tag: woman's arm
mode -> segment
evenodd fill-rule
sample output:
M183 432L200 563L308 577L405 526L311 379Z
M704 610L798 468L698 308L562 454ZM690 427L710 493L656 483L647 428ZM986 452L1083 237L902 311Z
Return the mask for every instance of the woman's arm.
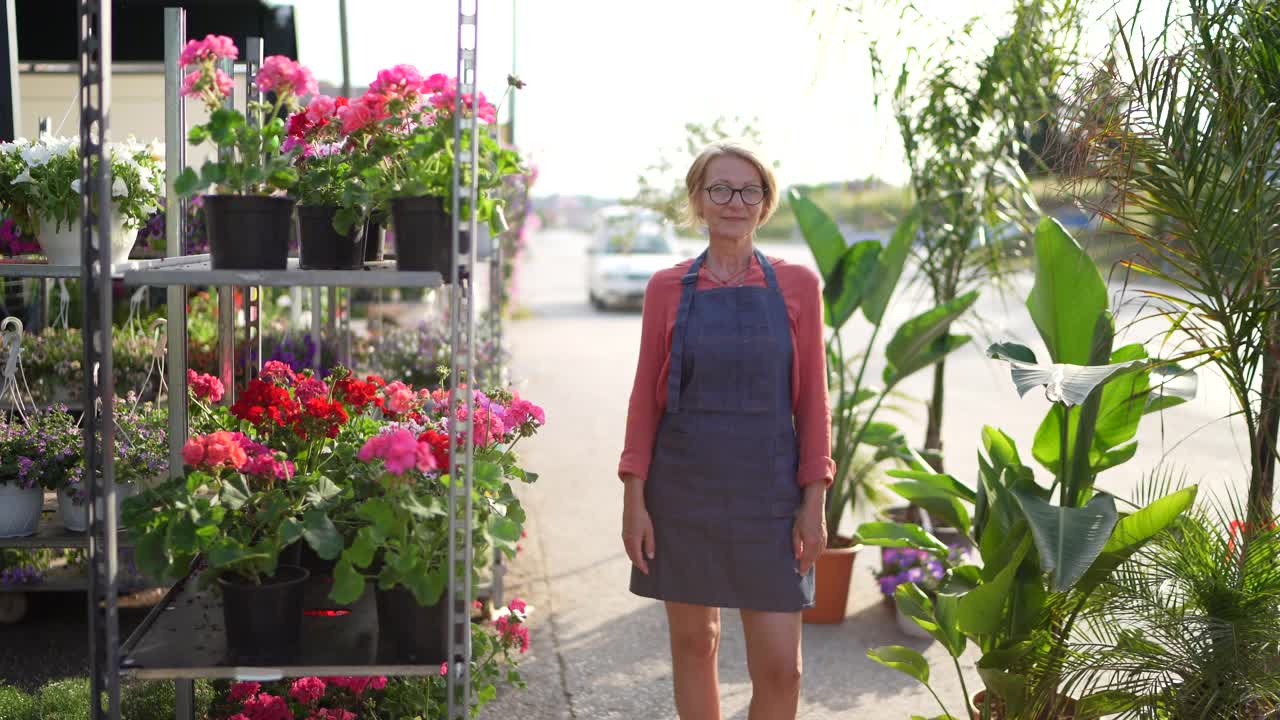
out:
M793 409L799 446L799 464L797 480L801 487L820 482L826 487L832 482L835 468L831 455L831 412L827 384L827 373L823 318L823 307L819 279L816 273L806 268L791 266L796 269L789 276L797 279L796 296L799 303L795 327L796 368L794 380L796 384L796 405Z
M659 275L655 275L648 284L644 299L640 348L635 376L629 402L623 451L621 455L618 471L619 478L625 480L628 475L639 478L641 488L647 475L662 409L659 405L657 394L660 373L669 352L666 323L668 300L659 279Z

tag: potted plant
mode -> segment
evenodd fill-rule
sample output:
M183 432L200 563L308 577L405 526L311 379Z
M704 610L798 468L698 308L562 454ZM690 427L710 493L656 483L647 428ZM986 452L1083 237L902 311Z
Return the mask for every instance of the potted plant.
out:
M82 441L74 420L61 405L25 415L17 414L8 419L0 418L0 537L26 537L37 530L42 511L44 489L58 490L67 474L78 460Z
M79 265L81 257L81 204L79 139L43 136L35 142L23 139L0 144L0 204L13 220L24 237L38 236L40 245L51 264ZM125 263L134 244L136 232L154 212L165 186L164 173L158 149L152 144L142 145L131 138L125 143L108 143L111 168L111 234L108 245L112 263Z
M336 112L348 105L347 98L316 95L308 106L292 115L288 123L288 137L283 148L286 152L300 148L294 159L300 176L292 194L298 200L300 251L300 265L305 268L352 269L361 267L364 261L365 213L362 207L344 204L347 186L357 180L346 134Z
M447 390L431 392L431 406L418 424L393 425L361 447L358 458L364 464L363 473L355 473L352 491L332 512L336 523L349 535L336 568L331 598L340 603L351 603L362 594L369 579L375 583L380 622L380 651L386 660L443 661L448 610L442 597L448 583L448 472L451 448L447 422L455 414L465 418L465 408L450 400ZM474 511L473 556L467 560L473 572L485 563L492 547L513 558L526 517L507 480L534 481L536 476L518 467L513 449L519 439L533 435L546 419L542 409L515 394L473 392L475 463L472 499ZM407 386L394 382L386 388L401 387L384 394L384 407L393 410L407 408L412 401ZM356 383L343 392L368 395L369 390Z
M115 451L114 472L116 517L123 518L123 502L140 488L153 486L166 479L168 470L167 409L147 403L139 403L136 396L132 393L117 401L118 412L114 416L115 430ZM83 455L77 451L76 464L67 471L64 484L59 489L59 512L64 525L69 530L82 532L88 529L88 521ZM74 441L78 450L82 443L82 432L76 428Z
M898 586L913 583L931 598L935 597L938 586L950 568L957 566L963 558L965 551L963 547L952 546L947 558L940 558L932 552L908 547L882 547L882 567L873 574L887 603L893 605L899 629L909 636L925 639L932 637L905 615L897 606L894 598Z
M269 56L264 62L253 82L268 99L249 103L248 110L259 122L251 125L243 113L225 104L234 86L230 78L217 67L220 60L234 60L239 51L229 37L210 35L203 40L188 41L179 63L188 71L181 94L201 100L210 113L208 122L190 128L187 141L196 146L210 141L217 149L216 155L204 163L199 174L190 168L184 169L177 181L178 192L187 197L210 188L216 191L203 197L213 268L218 269L282 269L286 268L295 200L282 194L296 185L299 173L292 163L298 147L285 151L286 125L283 116L294 111L299 98L318 91L310 70L284 56Z
M460 153L453 143L457 81L438 73L425 79L412 65L400 65L381 71L367 93L340 111L344 130L358 138L361 185L353 189L383 216L390 215L395 232L398 269L437 271L449 277L452 263L451 226L449 216L452 200L453 159ZM480 196L476 206L477 221L485 224L494 218L497 202L491 195L505 176L519 172L519 158L515 150L503 149L487 131L479 133L477 186ZM496 122L497 109L480 94L478 118L485 123ZM470 152L472 138L464 132L461 152ZM464 170L463 182L470 183L470 170ZM464 212L469 212L470 204L463 202ZM464 103L470 103L471 96L463 96Z
M919 315L900 326L884 348L886 368L876 388L866 374L867 364L881 331L885 329L884 314L896 287L919 224L915 212L902 220L885 248L877 239L849 244L829 215L795 189L789 195L790 204L823 278L824 319L830 331L827 347L828 384L832 392L833 481L827 493L826 522L831 541L818 562L815 587L815 606L803 611L806 623L840 623L844 619L857 540L841 532L844 516L869 489L865 479L879 472L879 465L909 456L904 436L893 424L876 419L885 401L907 377L932 365L968 342L969 337L948 335L947 328L977 301L976 291ZM874 327L861 354L846 351L841 330L859 308Z

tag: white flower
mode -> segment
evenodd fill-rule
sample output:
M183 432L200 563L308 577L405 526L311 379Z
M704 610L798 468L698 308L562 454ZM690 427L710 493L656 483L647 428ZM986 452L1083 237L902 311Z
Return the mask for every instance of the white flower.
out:
M21 183L34 181L30 173L30 168L24 168L21 174L19 174L11 183L15 185Z
M21 156L28 167L41 167L48 163L54 154L46 144L38 144L21 150Z
M71 182L71 188L75 193L79 194L81 191L81 181L78 177Z
M114 178L112 186L112 197L125 197L129 195L129 190L124 178L118 176Z

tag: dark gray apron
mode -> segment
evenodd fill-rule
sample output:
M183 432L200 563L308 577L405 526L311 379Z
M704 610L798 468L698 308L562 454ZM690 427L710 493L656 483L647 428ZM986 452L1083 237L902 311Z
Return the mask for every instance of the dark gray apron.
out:
M791 534L803 491L797 484L797 448L791 400L792 340L786 306L771 265L758 250L754 255L765 275L768 287L733 287L696 291L697 275L707 256L705 251L682 279L682 295L672 335L666 411L660 422L644 492L655 535L655 558L648 560L648 576L633 567L630 588L636 595L698 605L791 613L813 605L814 573L798 574Z

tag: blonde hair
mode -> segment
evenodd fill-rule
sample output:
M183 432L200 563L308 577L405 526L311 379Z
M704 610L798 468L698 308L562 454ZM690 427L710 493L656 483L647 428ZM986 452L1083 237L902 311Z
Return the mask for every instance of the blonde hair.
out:
M685 182L687 194L683 208L685 225L695 228L704 222L699 210L702 200L701 196L708 166L713 159L724 156L731 156L739 158L751 164L759 174L764 188L764 196L760 218L756 227L764 225L772 217L779 203L777 180L771 168L765 163L754 149L745 142L737 140L724 140L709 145L700 152L691 165L687 173Z

